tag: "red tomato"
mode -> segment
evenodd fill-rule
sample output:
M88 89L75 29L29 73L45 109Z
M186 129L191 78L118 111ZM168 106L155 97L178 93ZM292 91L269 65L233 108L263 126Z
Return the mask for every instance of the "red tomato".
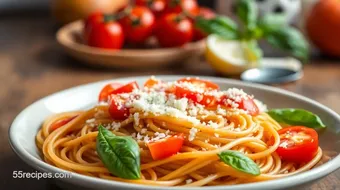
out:
M120 83L109 83L111 84L107 84L101 91L99 95L99 101L106 101L108 100L108 96L111 94L112 94L113 91L122 86L124 86Z
M186 87L178 86L179 85L175 86L175 96L178 98L184 98L184 97L197 103L207 106L212 106L216 103L216 99L214 96L210 95L206 95L206 94L202 92L198 92L192 91Z
M156 85L159 84L160 84L163 82L154 78L150 78L145 82L144 87L151 88Z
M215 12L211 9L206 7L200 7L199 10L199 12L197 16L199 17L203 17L205 19L211 19L215 17L216 16ZM194 30L194 35L193 40L196 41L200 40L206 37L207 35L206 33L202 31L198 28L195 27Z
M186 12L184 13L191 14L192 16L196 16L198 13L199 8L196 0L167 0L166 9L165 13L181 13Z
M131 82L121 86L122 87L118 88L111 93L112 94L130 93L131 92L136 89L139 89L139 87L136 81L132 81L134 82Z
M188 82L198 86L202 88L214 90L219 90L219 86L216 84L210 81L206 80L204 80L196 78L186 77L187 78L183 78L176 81L179 83L184 82Z
M314 158L317 153L318 149L318 136L317 132L313 129L302 126L296 126L284 128L278 131L280 138L280 142L279 146L276 151L283 160L288 161L299 163L304 163L308 162ZM273 146L274 142L274 139L273 136L268 144Z
M220 99L219 104L223 104L227 106L231 106L227 103L227 99L229 99L233 101L239 105L238 108L243 110L247 111L250 115L255 116L259 114L259 109L253 99L249 97L248 99L243 99L240 101L236 101L231 98L224 96L223 95Z
M101 48L112 49L121 49L123 45L124 41L124 37L123 30L121 26L118 22L112 20L106 22L104 18L103 20L95 24L89 24L88 28L84 36L85 38L85 42L90 46Z
M156 17L161 16L163 13L165 9L166 5L166 0L136 0L135 3L136 5L140 6L144 6L149 8Z
M89 32L91 28L95 25L99 23L102 23L104 19L104 14L101 12L95 12L91 14L84 20L84 39L87 39L88 35Z
M57 121L52 124L50 128L52 131L57 129L65 125L71 121L78 116L73 116L73 117L62 119Z
M142 43L152 34L154 25L155 23L155 18L151 11L146 7L140 6L136 6L131 9L131 11L126 17L122 18L121 22L124 30L127 41L131 43Z
M185 44L191 41L193 36L193 25L191 21L187 18L185 16L174 13L170 13L172 14L166 14L160 18L157 22L157 25L155 31L155 35L159 43L162 47L171 47L180 46Z
M125 101L125 100L120 97L119 95L114 94L110 96L110 102L109 109L109 113L112 118L112 119L119 120L123 120L129 117L130 113L128 108L124 105Z
M184 141L184 137L183 134L178 135L174 136L159 140L159 141L148 143L148 145L147 145L150 151L152 158L155 160L163 159L171 156L175 154L180 150L182 146Z

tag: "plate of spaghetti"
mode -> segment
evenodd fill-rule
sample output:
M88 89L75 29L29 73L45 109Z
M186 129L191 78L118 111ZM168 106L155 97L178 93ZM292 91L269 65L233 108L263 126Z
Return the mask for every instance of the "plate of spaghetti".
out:
M212 77L154 76L127 78L97 82L73 88L51 95L36 102L20 113L14 121L9 131L11 145L15 152L27 163L40 171L54 173L69 173L72 177L61 180L75 185L95 189L169 189L264 189L279 189L299 186L321 178L340 168L339 144L340 118L338 114L317 102L296 94L272 87Z

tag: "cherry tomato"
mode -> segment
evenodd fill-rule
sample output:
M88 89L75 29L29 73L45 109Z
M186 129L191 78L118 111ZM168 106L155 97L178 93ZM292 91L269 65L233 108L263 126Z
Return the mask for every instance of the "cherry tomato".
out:
M224 105L231 107L230 106L232 105L229 105L227 100L229 99L234 102L238 104L238 108L243 110L247 111L250 115L255 116L259 114L259 109L258 107L252 98L249 97L246 99L237 100L237 101L225 96L222 96L219 101L218 103Z
M186 12L184 13L189 14L192 16L196 16L198 13L199 8L196 0L167 0L165 13L181 13Z
M205 92L208 92L212 90L218 90L219 86L218 85L214 83L209 81L196 78L184 78L177 81L179 84L175 86L175 94L177 98L182 98L186 97L194 102L207 106L213 106L216 102L216 97ZM193 84L194 88L197 88L197 90L193 89L189 87L186 87L186 85L180 85L184 82L185 82Z
M101 48L112 49L121 49L123 45L124 41L124 37L123 30L121 26L118 22L112 20L108 21L106 21L108 17L104 16L102 20L95 24L91 23L95 21L89 21L89 22L88 27L85 32L85 42L90 46ZM97 18L92 20L97 20L100 17L95 17Z
M51 128L52 131L57 129L65 125L71 121L75 118L77 117L77 115L72 117L59 120L53 123L50 128Z
M150 78L144 83L144 87L151 88L156 85L159 84L163 83L161 82L163 81L154 78Z
M101 91L99 95L99 101L106 101L108 100L108 96L111 94L112 94L113 91L122 86L124 86L120 83L109 83L111 84L107 84Z
M109 109L109 113L112 118L112 119L119 120L123 120L129 117L130 113L128 108L124 105L125 101L123 98L118 95L114 94L111 94L109 100L110 98Z
M183 78L176 81L179 83L184 82L188 82L193 84L202 88L213 90L219 90L219 86L216 84L210 81L197 78L185 77L187 78Z
M139 88L137 83L134 81L129 83L128 83L124 85L120 83L111 83L106 85L101 91L99 95L99 101L108 101L109 96L113 94L129 93L133 91L134 89L138 89Z
M302 126L295 126L291 127L284 128L278 131L280 138L280 143L276 151L283 160L288 161L299 163L304 163L308 162L314 158L317 153L318 149L318 136L317 132L313 129ZM273 146L274 142L274 139L273 136L268 144Z
M206 7L201 7L199 8L199 12L197 16L197 17L201 17L205 19L211 19L215 17L216 16L215 12L211 9ZM202 31L198 28L195 27L194 30L194 35L193 40L196 41L200 40L208 36L207 35L206 33Z
M191 21L183 15L173 13L169 14L166 14L160 18L157 22L157 25L155 31L155 35L159 43L162 47L171 47L180 46L191 41L193 36L193 25Z
M95 12L91 14L84 20L84 39L87 39L88 38L88 34L91 28L95 26L93 25L99 24L97 23L102 23L104 19L104 14L101 12Z
M148 143L148 145L147 145L150 151L152 158L155 160L163 159L171 156L175 154L180 150L182 146L184 141L184 137L183 134L179 134L179 135L172 136L155 142Z
M144 6L149 8L156 17L157 17L161 16L164 12L166 5L166 0L136 0L135 3L136 5L140 6Z
M138 44L142 43L152 34L154 25L155 25L155 18L151 11L146 7L138 6L132 8L130 14L129 14L123 18L122 17L121 23L123 27L127 41L131 43L136 43Z

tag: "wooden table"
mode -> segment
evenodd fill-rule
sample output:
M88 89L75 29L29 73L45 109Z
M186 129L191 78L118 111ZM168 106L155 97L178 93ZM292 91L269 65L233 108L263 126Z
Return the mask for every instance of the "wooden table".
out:
M170 68L137 70L133 71L127 70L95 68L85 66L78 62L66 56L63 52L61 48L57 46L54 38L55 28L47 15L36 15L18 18L20 17L1 17L0 22L0 88L1 86L0 96L0 189L21 189L25 188L34 189L59 189L49 180L23 179L13 179L12 176L13 171L21 171L32 172L33 170L17 157L10 147L8 141L8 129L15 116L28 105L45 96L63 89L86 83L107 79L129 76L167 74L183 74L216 76L214 72L202 59L195 63L178 66ZM340 113L340 60L336 61L327 61L324 59L314 60L304 68L305 75L302 79L294 83L279 86L279 87L304 95L322 103ZM312 186L312 190L323 189L340 189L340 169L338 171L328 176Z

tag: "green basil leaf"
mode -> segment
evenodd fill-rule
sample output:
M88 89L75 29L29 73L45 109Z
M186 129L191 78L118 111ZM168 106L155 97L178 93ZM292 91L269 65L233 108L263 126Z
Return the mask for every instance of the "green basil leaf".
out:
M289 108L285 109L273 109L268 111L268 114L275 120L280 123L283 123L291 125L300 125L312 128L324 128L326 127L318 116L308 111L301 109L294 109Z
M97 152L100 158L104 164L113 175L123 178L128 179L140 179L140 154L139 147L136 141L130 137L121 136L117 136L108 130L101 126L98 126L98 135L96 141L96 146Z
M269 13L259 19L258 24L258 26L262 29L265 34L271 32L271 31L281 29L282 27L286 27L287 23L287 17L283 14L273 14Z
M267 33L265 37L268 42L275 47L279 48L286 51L290 53L294 56L303 60L303 61L307 61L308 57L309 47L307 42L302 34L297 30L293 28L289 27L283 27L285 28L281 28L273 30L268 33Z
M236 3L236 11L239 18L245 25L247 30L251 30L250 31L256 28L257 23L258 9L256 4L254 0L238 0Z
M236 151L228 150L218 154L219 157L221 161L222 161L228 165L238 170L248 174L255 175L255 176L260 175L260 170L257 164L251 159L245 155L240 152Z
M215 34L220 36L225 39L231 40L238 39L239 37L237 24L232 20L227 17L222 16L218 16L212 19L205 19L201 17L198 17L195 21L195 26L204 32L210 34Z

